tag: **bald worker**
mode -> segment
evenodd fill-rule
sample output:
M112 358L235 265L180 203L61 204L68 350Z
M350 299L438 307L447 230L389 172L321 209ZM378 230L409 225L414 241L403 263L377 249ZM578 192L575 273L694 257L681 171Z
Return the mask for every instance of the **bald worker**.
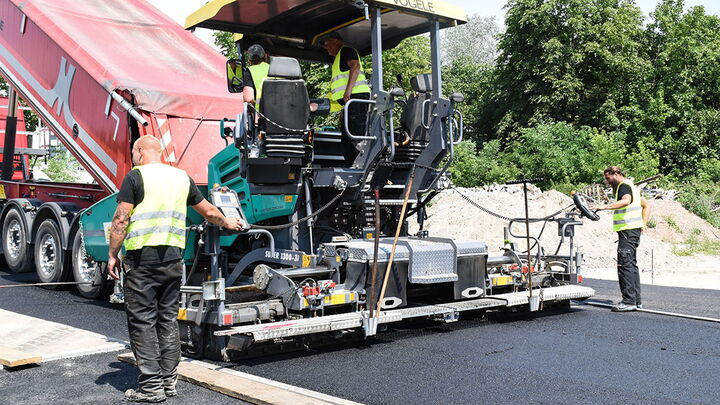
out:
M226 218L220 210L205 199L191 178L183 170L161 163L161 145L158 139L148 135L137 139L132 150L132 159L135 166L125 177L117 197L118 205L112 221L109 247L108 274L118 280L119 262L118 255L122 244L126 250L125 259L124 296L130 341L139 369L138 388L125 391L125 400L139 402L163 402L167 397L176 396L177 367L180 359L180 344L177 320L182 270L182 252L185 247L186 212L189 205L211 223L232 230L242 230L246 225L240 218Z

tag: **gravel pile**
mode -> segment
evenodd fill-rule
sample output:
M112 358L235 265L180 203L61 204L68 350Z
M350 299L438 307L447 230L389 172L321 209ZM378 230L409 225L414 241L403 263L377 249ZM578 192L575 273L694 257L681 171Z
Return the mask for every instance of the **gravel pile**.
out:
M486 241L491 255L499 253L503 244L503 228L508 225L508 221L489 214L477 208L463 198L460 193L486 209L502 216L513 218L524 218L524 206L522 185L494 185L482 188L447 190L438 195L428 209L428 218L425 228L433 236ZM643 271L676 271L684 269L703 267L719 267L720 258L711 256L678 256L673 253L674 244L684 242L692 233L701 238L718 238L720 231L685 209L678 202L654 200L652 204L652 214L657 226L643 234L638 255L638 263ZM617 234L612 231L612 214L608 211L602 211L598 222L582 219L584 225L576 227L575 246L584 253L586 269L615 269ZM545 217L563 209L572 210L572 197L553 190L545 192L534 186L528 185L529 214L531 218ZM543 222L530 225L531 236L538 236L542 230L541 245L546 254L554 253L560 241L557 222L548 222L543 230ZM518 222L511 228L514 235L525 235L525 222ZM526 245L524 237L511 238L519 249L525 250ZM561 254L568 251L567 238L560 250ZM411 232L416 232L417 225L413 218L411 222Z

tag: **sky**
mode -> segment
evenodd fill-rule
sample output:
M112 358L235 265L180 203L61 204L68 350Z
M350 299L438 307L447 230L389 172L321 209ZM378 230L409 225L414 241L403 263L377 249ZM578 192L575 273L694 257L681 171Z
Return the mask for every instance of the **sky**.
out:
M495 17L499 25L503 24L505 12L503 8L507 0L444 0L460 6L464 8L468 15L478 14L482 16L490 16ZM182 25L184 25L185 18L190 14L205 4L208 0L146 0ZM699 5L704 6L707 14L720 15L720 1L716 0L685 0L685 4L686 8ZM646 16L657 6L659 0L635 0L635 2L643 11ZM198 29L195 34L208 43L212 43L211 31L202 29Z

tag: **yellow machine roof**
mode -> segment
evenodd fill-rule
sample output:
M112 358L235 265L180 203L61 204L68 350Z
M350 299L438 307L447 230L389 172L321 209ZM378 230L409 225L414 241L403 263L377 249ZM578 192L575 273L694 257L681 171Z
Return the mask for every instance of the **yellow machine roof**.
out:
M371 53L370 21L364 19L364 8L356 6L363 1L338 0L213 0L186 18L186 29L192 29L200 27L243 34L243 46L246 47L253 43L259 43L272 54L279 54L313 60L327 60L327 55L317 42L320 37L331 32L338 32L347 44L354 47L363 55ZM393 48L404 38L428 32L430 28L429 20L437 20L443 28L465 23L467 19L464 9L446 2L435 0L366 0L367 5L381 7L383 15L382 20L383 49Z

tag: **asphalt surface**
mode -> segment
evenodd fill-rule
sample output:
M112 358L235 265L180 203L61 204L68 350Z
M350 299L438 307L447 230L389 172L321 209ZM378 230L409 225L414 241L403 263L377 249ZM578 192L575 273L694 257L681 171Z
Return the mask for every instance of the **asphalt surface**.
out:
M720 372L720 324L641 313L612 313L607 309L574 304L570 310L539 314L492 315L488 321L479 317L462 317L458 323L443 325L423 322L399 325L367 342L244 360L232 365L235 369L348 399L371 404L404 404L477 403L510 404L529 402L541 404L716 404L720 393L716 380ZM45 363L40 366L12 371L0 370L0 403L121 403L122 391L133 386L137 375L133 367L117 362L113 353ZM0 308L89 330L122 339L127 335L122 307L85 299L68 290L53 291L30 287L0 290ZM720 318L720 291L643 286L643 300L646 308ZM182 382L179 387L182 397L168 403L236 403L231 398ZM610 302L619 298L617 282L586 280L585 284L596 289L596 300ZM0 285L32 279L32 275L9 275L0 271Z

